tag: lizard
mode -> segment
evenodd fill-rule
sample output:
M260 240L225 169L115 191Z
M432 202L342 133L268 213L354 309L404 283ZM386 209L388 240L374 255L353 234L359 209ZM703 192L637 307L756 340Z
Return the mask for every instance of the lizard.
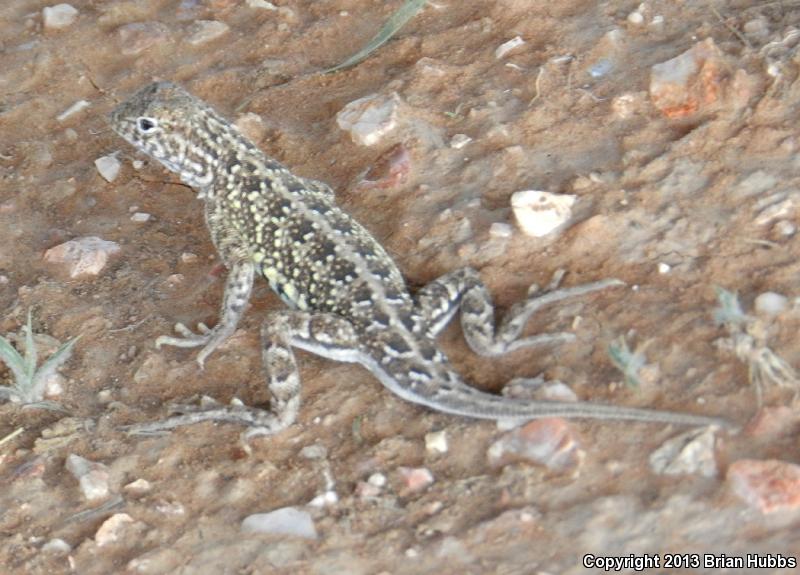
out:
M722 419L694 414L582 402L522 401L482 391L465 383L436 344L436 337L459 310L466 341L473 351L484 356L495 356L523 348L567 342L575 338L568 332L519 337L529 318L543 306L624 283L611 279L536 294L532 289L528 298L512 306L498 323L491 297L475 268L465 267L446 273L412 295L393 259L374 237L336 203L333 189L323 182L298 176L263 152L212 107L175 83L162 81L146 85L116 107L109 118L114 132L173 172L204 201L205 219L215 248L228 269L219 321L212 330L201 324L196 332L179 323L174 327L180 336L160 336L154 344L182 347L203 347L196 358L201 370L207 357L236 330L250 297L256 275L264 277L289 308L271 312L261 326L261 350L270 398L269 410L239 406L189 410L161 421L132 427L137 431L150 432L206 420L236 421L271 435L295 423L300 407L300 380L293 348L309 351L325 358L363 365L387 388L404 399L444 413L481 419L521 422L542 417L560 417L642 421L684 425L727 425Z

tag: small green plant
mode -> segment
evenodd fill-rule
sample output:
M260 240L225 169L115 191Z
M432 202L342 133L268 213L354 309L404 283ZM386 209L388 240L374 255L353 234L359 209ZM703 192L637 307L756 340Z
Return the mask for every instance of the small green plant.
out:
M331 68L324 70L323 73L329 73L353 66L366 58L391 38L412 18L423 8L427 0L407 0L398 9L387 21L379 31L364 47L341 63Z
M24 356L19 353L8 340L0 336L0 360L8 366L14 379L13 386L0 386L0 399L6 399L12 402L34 407L42 407L50 409L59 409L55 403L44 400L44 393L47 380L69 357L72 349L80 336L71 339L60 347L46 360L37 368L38 355L31 327L31 314L29 310L27 317L27 324L23 326L24 338Z
M636 351L631 351L627 343L625 336L621 336L608 345L608 352L610 359L614 366L622 372L626 386L633 388L638 388L641 384L639 377L639 372L646 364L646 357L643 352L643 346L637 347Z
M738 300L737 294L718 287L717 295L720 306L714 310L715 321L725 327L729 333L730 337L717 340L717 347L734 353L738 359L748 364L748 377L755 390L758 406L762 407L763 387L770 385L794 390L795 398L800 390L800 380L791 366L766 345L767 330L762 321L744 313Z

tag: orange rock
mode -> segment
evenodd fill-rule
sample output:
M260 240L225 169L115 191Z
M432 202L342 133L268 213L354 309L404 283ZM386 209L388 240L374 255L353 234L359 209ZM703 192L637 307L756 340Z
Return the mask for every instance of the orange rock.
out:
M720 99L724 66L723 56L711 38L695 44L692 48L670 60L653 66L651 71L650 92L651 101L664 115L670 118L686 117L708 108Z
M743 459L735 462L729 467L726 479L733 491L749 505L765 514L778 511L795 510L800 506L800 466L780 460L759 460Z

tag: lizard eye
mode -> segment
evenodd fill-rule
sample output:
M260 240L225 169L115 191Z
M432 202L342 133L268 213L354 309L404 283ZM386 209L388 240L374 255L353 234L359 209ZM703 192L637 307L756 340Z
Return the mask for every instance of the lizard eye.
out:
M148 133L154 131L158 126L157 121L151 118L145 117L139 117L136 122L136 125L139 132L144 133Z

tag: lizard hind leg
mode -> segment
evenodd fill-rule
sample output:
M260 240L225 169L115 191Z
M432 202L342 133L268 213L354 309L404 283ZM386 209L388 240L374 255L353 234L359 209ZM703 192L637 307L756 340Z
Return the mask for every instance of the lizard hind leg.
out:
M298 414L300 402L300 379L292 347L296 347L326 358L344 362L361 362L361 355L358 339L351 323L343 318L333 314L321 313L313 313L291 310L282 310L271 313L262 325L262 356L267 376L269 392L271 396L270 409L275 417L287 426L294 422Z
M456 312L460 309L462 326L467 342L476 353L486 356L495 356L522 348L567 342L574 339L574 335L567 333L556 333L540 334L523 338L519 337L527 322L537 310L545 306L559 301L615 286L625 285L618 280L610 279L577 286L549 291L540 295L535 293L511 307L500 322L496 322L494 308L490 294L474 268L465 267L446 274L424 287L416 296L417 307L423 317L428 318L430 334L435 335L441 331Z

